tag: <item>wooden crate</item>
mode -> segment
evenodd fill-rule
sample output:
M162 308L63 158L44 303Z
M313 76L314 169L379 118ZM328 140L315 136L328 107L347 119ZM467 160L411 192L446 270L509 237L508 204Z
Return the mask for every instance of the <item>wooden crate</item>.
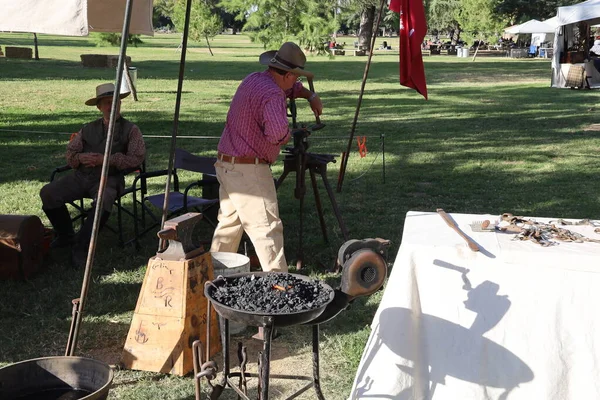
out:
M213 279L213 267L210 253L205 253L188 260L174 261L162 260L156 257L150 258L134 314L121 358L121 363L125 368L139 370L173 374L183 376L193 371L193 362L192 343L200 338L205 352L206 344L207 300L204 294L204 282ZM211 329L210 338L211 346L209 358L220 351L219 329L215 310L211 314Z

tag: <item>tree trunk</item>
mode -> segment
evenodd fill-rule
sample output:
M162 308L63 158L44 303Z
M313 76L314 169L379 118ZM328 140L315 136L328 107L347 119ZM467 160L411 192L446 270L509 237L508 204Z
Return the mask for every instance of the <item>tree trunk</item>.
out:
M34 50L35 60L39 60L38 44L37 35L38 34L34 33Z
M459 40L460 40L460 34L461 32L459 28L455 28L451 30L451 44L453 45L457 45Z
M369 6L362 11L361 18L359 36L359 47L368 51L370 51L370 42L372 35L373 27L375 16L376 10L375 6Z
M214 57L214 55L211 48L209 41L209 39L208 35L205 35L205 37L209 51L212 57L213 55Z
M478 42L474 55L472 59L472 61L475 61L479 48L483 38L480 38L478 41Z

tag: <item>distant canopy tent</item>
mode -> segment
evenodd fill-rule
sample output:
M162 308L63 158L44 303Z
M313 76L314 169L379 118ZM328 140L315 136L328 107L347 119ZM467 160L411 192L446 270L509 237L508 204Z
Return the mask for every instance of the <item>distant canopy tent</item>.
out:
M537 46L541 46L542 43L548 42L552 42L554 38L554 32L556 28L556 17L554 17L545 21L541 21L534 19L531 20L519 25L515 25L505 29L505 32L512 35L527 34L531 34L531 45Z
M571 65L577 63L586 67L586 71L593 72L593 67L590 68L584 61L588 58L587 50L589 45L585 39L581 48L581 41L577 26L581 21L590 26L600 23L600 0L589 0L570 6L558 7L557 12L557 27L555 31L554 48L554 54L552 62L552 87L565 87L566 77ZM587 36L587 32L583 34Z
M554 33L556 27L548 23L548 21L541 21L533 19L522 24L509 27L505 29L505 32L512 34L522 34L545 33Z
M121 32L123 25L123 17L125 13L126 0L0 0L0 31L13 32L24 32L48 34L71 36L86 36L91 32ZM132 5L132 9L129 33L153 36L152 17L153 0L135 0Z

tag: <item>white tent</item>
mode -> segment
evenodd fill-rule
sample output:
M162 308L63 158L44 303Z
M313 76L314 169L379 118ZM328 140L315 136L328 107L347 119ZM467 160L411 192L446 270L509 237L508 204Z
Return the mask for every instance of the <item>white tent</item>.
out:
M534 19L533 19L522 24L509 27L504 31L511 34L521 34L544 33L554 33L555 27L550 24Z
M125 0L0 0L0 31L41 33L71 36L86 36L90 32L121 32L123 24L126 2ZM153 0L135 0L132 5L131 19L129 33L153 36L152 21Z
M589 0L584 2L570 6L559 7L557 11L557 16L558 25L555 31L554 48L554 54L552 64L552 81L551 83L553 87L565 87L566 77L570 68L573 63L584 66L587 75L593 77L592 81L598 81L600 84L600 73L598 73L591 63L583 62L583 59L576 59L567 64L564 54L561 65L561 54L566 53L565 49L570 47L575 43L574 28L576 23L583 22L592 25L600 23L600 0ZM587 58L587 54L582 56Z

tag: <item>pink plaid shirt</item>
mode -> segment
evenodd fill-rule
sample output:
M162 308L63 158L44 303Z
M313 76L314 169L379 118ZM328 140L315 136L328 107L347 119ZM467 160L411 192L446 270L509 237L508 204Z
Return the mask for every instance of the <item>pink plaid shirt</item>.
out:
M237 157L257 157L272 163L276 160L279 154L281 145L287 141L290 135L286 104L286 97L295 98L303 86L298 81L290 91L284 92L275 82L273 78L268 71L251 73L242 82L238 88L232 100L223 132L218 145L218 151L224 154Z

